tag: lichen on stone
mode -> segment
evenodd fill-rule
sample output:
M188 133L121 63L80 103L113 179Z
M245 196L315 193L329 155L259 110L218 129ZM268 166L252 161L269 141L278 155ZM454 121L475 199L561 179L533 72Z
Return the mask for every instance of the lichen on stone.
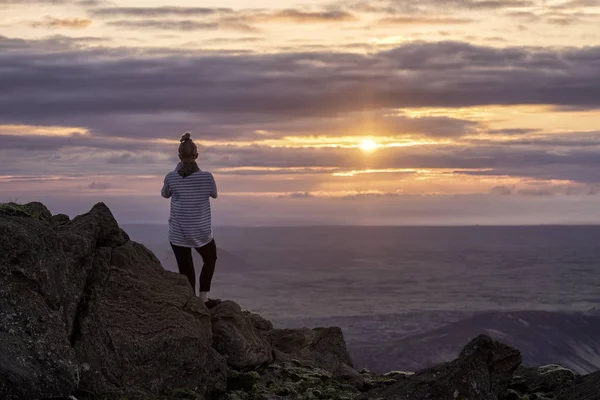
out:
M42 204L38 202L34 202L25 204L20 204L13 202L6 203L0 203L0 215L3 215L15 217L26 217L46 221L50 221L52 215L48 209Z

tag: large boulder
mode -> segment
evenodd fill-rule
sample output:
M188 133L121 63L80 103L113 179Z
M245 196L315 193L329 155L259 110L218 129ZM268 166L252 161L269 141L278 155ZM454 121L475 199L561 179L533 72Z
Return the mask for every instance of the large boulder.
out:
M129 242L111 251L103 251L96 261L95 266L99 279L89 286L86 291L87 301L82 308L81 320L72 342L79 360L83 363L80 386L96 393L119 392L122 387L143 389L152 393L159 393L176 388L194 388L205 394L216 389L223 389L226 378L226 366L223 359L212 348L210 317L208 310L194 295L186 279L182 276L164 271L154 256L137 243Z
M259 328L263 326L268 328L267 321L255 315L242 311L239 305L231 301L225 301L211 309L212 319L213 346L220 354L226 357L228 365L237 370L246 371L270 364L273 360L273 353L271 345L264 339Z
M420 371L413 375L403 377L395 384L382 389L375 389L368 398L382 398L392 400L428 400L432 399L441 400L497 400L502 399L515 370L520 366L521 356L518 350L496 341L484 335L480 335L467 345L456 360Z
M8 203L4 203L0 204L0 215L11 216L18 216L31 218L48 222L52 219L52 215L48 209L41 203L37 202L33 202L25 204L19 204L12 202Z
M295 359L312 361L318 367L328 371L335 375L339 372L340 374L347 375L349 370L345 367L353 367L352 360L347 350L346 344L341 329L336 327L320 328L310 329L306 328L298 329L274 329L263 333L269 343L278 351L288 355Z
M0 207L0 393L3 399L37 398L69 394L79 384L79 366L69 341L70 331L65 317L75 317L66 315L65 290L69 287L84 285L69 276L69 266L61 246L60 239L43 218L34 218L21 207Z
M563 389L573 386L577 376L574 372L559 365L552 364L538 367L526 367L522 366L518 368L513 377L509 387L515 392L524 394L531 393L544 394L557 392Z
M75 390L93 395L143 393L144 398L181 388L193 390L203 396L222 391L226 383L226 362L212 347L212 331L209 312L197 298L184 277L163 270L158 260L143 246L133 242L120 228L107 207L100 202L89 212L70 221L61 217L60 223L54 223L51 215L39 207L10 207L0 210L0 392L4 399L38 398L69 395Z
M274 327L272 322L266 319L259 314L252 312L248 310L243 311L245 317L249 319L255 328L259 331L268 331L273 329Z

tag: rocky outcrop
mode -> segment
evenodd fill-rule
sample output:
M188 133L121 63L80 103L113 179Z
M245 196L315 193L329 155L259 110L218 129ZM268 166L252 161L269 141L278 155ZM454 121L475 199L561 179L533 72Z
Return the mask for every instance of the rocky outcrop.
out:
M73 394L79 399L218 400L458 400L600 400L600 373L581 376L559 365L530 368L521 366L521 352L484 335L478 336L469 343L455 360L413 373L396 371L382 375L355 370L341 330L337 328L275 329L272 323L258 314L242 310L238 304L227 300L209 311L195 296L185 277L164 270L155 256L142 245L131 241L104 204L99 203L88 213L70 220L66 215L52 215L41 203L0 205L0 396L1 400L65 398Z
M130 241L104 204L98 204L88 213L69 221L63 217L53 218L49 211L38 203L21 206L0 207L0 391L3 399L41 398L56 396L67 396L76 391L93 397L102 394L144 393L146 398L180 388L192 388L205 396L224 390L226 382L226 361L212 347L212 329L209 312L195 296L184 277L163 270L158 260L143 246Z
M593 373L585 376L580 376L569 370L559 365L548 365L534 368L526 368L522 367L517 370L514 376L504 399L507 400L596 400L600 399L600 372Z
M293 358L312 361L317 366L323 369L334 373L345 365L352 367L352 360L347 350L341 329L336 327L329 328L301 329L274 329L264 333L267 340L277 350L292 357Z
M555 393L561 390L572 386L577 377L574 372L559 365L548 365L537 367L521 367L515 372L510 385L510 389L515 392L523 394L532 393L547 395L551 393Z
M269 327L248 313L243 313L239 305L231 301L225 301L211 310L214 347L221 355L225 356L229 366L237 370L247 371L268 365L273 361L273 352L271 347L262 336L259 329L263 324L265 328Z
M519 349L522 354L524 365L533 366L559 364L577 373L585 374L597 371L600 367L600 315L596 315L559 311L491 311L475 314L440 327L396 340L388 340L376 345L364 342L353 347L355 362L361 365L367 365L376 372L383 373L391 369L418 370L456 359L467 340L481 334L485 334L495 339Z
M335 371L346 380L362 378L350 367L351 363L340 329L275 330L271 322L259 315L242 309L235 302L225 301L210 311L196 298L184 276L165 271L155 256L142 245L131 241L104 204L99 203L89 212L71 220L65 215L52 215L41 203L19 204L0 205L0 398L9 400L77 395L77 399L127 396L131 398L162 398L170 393L184 394L186 398L217 398L224 395L227 383L233 374L244 377L254 370L262 371L261 381L268 395L270 387L280 387L279 392L298 393L318 379L325 397L333 390L324 390L327 385L351 394L355 387L333 381ZM275 363L274 355L278 353L281 358ZM286 345L289 337L296 339ZM297 380L294 385L286 379Z
M74 311L69 305L68 295L63 290L68 286L83 286L83 282L69 276L70 265L60 247L60 239L48 225L48 209L42 210L34 216L29 215L30 207L17 207L9 205L0 208L0 393L7 399L35 398L70 393L79 383L80 369L74 351L69 342L70 323L74 318Z
M9 203L4 203L0 204L0 215L11 216L16 216L25 217L48 222L52 219L52 215L48 209L41 203L37 202L33 202L25 204L19 204L13 202Z
M274 329L273 323L264 318L260 314L254 313L248 310L243 311L245 317L249 319L256 330L261 331L269 331Z
M432 368L423 370L413 375L401 377L397 383L381 390L376 389L372 394L373 398L380 398L394 400L420 400L430 399L443 400L447 399L482 400L497 400L502 399L514 372L520 366L521 358L519 351L513 348L502 344L482 334L470 342L463 350L458 359Z

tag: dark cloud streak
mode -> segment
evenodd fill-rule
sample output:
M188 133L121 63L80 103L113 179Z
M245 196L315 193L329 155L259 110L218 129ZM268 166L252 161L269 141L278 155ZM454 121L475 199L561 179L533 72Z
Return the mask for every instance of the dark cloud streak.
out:
M531 7L536 5L536 1L524 0L422 0L418 1L404 0L389 0L385 1L381 1L374 5L372 1L358 1L348 7L361 12L367 12L389 14L425 14L440 15L440 11L473 10L495 10L515 8Z
M164 6L166 7L107 7L90 10L89 14L94 17L112 18L119 17L135 17L152 18L176 16L179 17L206 16L229 14L235 11L229 8L186 7Z
M378 24L383 25L407 26L414 25L458 25L476 22L476 20L467 18L445 17L409 16L397 16L393 17L389 17L383 18L378 21Z
M163 30L180 31L184 32L189 31L216 30L220 28L219 23L206 23L189 20L134 20L121 20L117 21L112 21L105 24L109 26L123 29L136 30L142 29L157 30Z
M50 54L11 52L0 54L3 72L0 76L0 122L24 122L43 119L47 122L112 114L174 112L239 114L250 113L312 117L370 109L413 107L453 107L498 104L551 104L559 106L600 107L600 47L574 48L563 50L516 48L499 49L456 42L410 44L369 56L347 53L302 53L228 56L210 56L181 51L165 55L129 55L121 51L95 50Z
M48 16L46 18L40 21L33 21L27 24L35 28L60 29L60 28L73 29L84 29L88 27L92 24L92 20L85 18L56 18Z
M353 21L358 20L358 17L348 12L342 11L322 11L312 12L293 9L286 9L284 10L268 13L250 14L244 17L258 22L286 22L301 23L319 23L340 22Z

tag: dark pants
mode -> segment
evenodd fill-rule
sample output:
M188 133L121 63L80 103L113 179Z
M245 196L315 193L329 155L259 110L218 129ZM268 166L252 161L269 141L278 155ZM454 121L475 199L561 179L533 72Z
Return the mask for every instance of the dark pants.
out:
M217 259L217 249L214 239L211 242L199 248L194 248L201 256L204 263L201 272L199 281L200 287L200 292L209 292L211 287L211 283L213 276ZM178 266L179 272L187 277L195 293L195 281L196 277L191 248L178 246L171 244L171 246L175 255Z

